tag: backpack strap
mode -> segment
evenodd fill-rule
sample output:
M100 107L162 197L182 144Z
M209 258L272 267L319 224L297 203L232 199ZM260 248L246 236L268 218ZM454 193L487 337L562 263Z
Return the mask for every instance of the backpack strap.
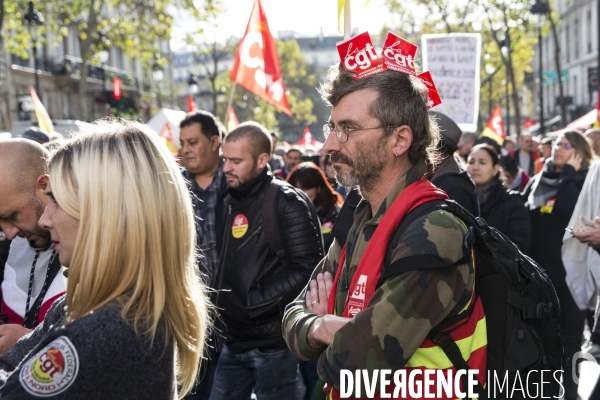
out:
M361 194L356 187L353 187L347 195L332 229L332 235L340 244L343 247L347 240L347 236L354 221L354 214L355 210L362 198Z
M274 179L269 183L264 200L263 207L263 220L267 239L270 246L277 256L284 267L285 268L289 268L289 261L287 260L282 238L281 230L279 224L277 216L277 202L280 189L279 180Z
M423 204L411 210L405 215L391 238L384 260L384 266L377 284L377 288L388 278L410 270L429 268L428 260L421 259L422 264L417 264L420 260L416 260L405 268L404 265L405 261L417 256L406 257L391 264L392 254L398 244L400 239L411 224L421 217L427 215L445 203L443 200L435 200ZM431 257L439 259L436 255Z
M276 254L284 268L289 268L290 263L286 255L285 249L283 241L283 237L279 223L277 209L278 198L281 188L285 187L292 190L305 201L309 209L313 223L320 238L320 246L321 254L323 254L323 240L320 231L320 221L312 202L304 192L297 190L292 186L286 182L278 179L272 179L267 189L263 204L263 221L265 229L265 233L270 247Z
M441 348L457 370L465 370L465 374L463 376L463 389L468 398L468 382L467 373L470 368L464 359L460 350L456 343L451 336L443 332L432 330L428 336L429 338ZM487 392L477 379L477 384L474 389L474 394L478 395L479 399L487 399Z

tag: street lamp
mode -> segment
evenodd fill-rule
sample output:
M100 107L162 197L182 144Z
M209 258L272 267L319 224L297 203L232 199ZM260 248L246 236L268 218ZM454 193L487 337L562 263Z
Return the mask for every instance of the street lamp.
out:
M107 50L103 50L98 53L98 55L101 62L102 85L104 101L105 115L106 117L110 117L110 110L109 97L108 93L106 89L106 64L108 60L109 56L109 52Z
M38 33L40 26L44 23L44 19L41 13L35 10L32 0L28 4L29 8L28 12L24 17L24 24L28 27L29 33L32 39L33 44L32 45L34 62L35 76L35 88L37 93L40 98L41 96L39 84L38 66L37 47L37 43Z
M509 72L508 63L507 61L506 74L506 85L505 89L506 93L506 137L510 136L510 117L509 84ZM509 48L509 44L506 36L500 43L501 47L501 51L504 58L508 59L510 49Z
M155 62L153 66L153 79L157 84L157 95L158 107L162 109L161 92L161 82L164 78L164 74L162 68L159 64Z
M539 68L539 88L540 118L540 126L541 134L545 136L544 117L544 108L543 87L542 83L543 63L543 54L541 25L542 25L543 16L549 12L549 8L547 4L542 0L536 0L532 6L530 10L533 15L538 15L538 28L537 26L538 34Z
M199 90L198 82L198 78L192 73L190 73L190 76L187 82L189 86L189 93L193 96L197 94Z
M196 94L198 93L199 89L198 83L198 79L194 74L190 72L190 76L187 82L189 86L189 93L194 101L195 101Z

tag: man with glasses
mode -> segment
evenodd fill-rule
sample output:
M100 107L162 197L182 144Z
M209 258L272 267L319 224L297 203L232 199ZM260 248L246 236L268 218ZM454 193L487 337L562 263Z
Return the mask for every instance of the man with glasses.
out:
M375 370L415 368L435 369L439 367L424 355L435 347L441 363L445 362L442 350L427 338L436 324L454 319L464 319L464 338L478 337L466 346L463 355L471 367L485 371L485 366L469 356L486 344L485 329L477 325L484 315L479 301L472 299L476 277L471 263L424 269L419 262L403 271L398 266L418 255L437 262L452 264L463 258L463 239L467 231L459 220L446 211L421 211L403 232L397 229L402 218L412 209L431 200L447 197L427 180L440 160L438 152L439 129L434 118L429 115L424 98L427 94L425 85L416 77L389 70L357 80L339 65L330 69L329 81L321 87L321 93L332 106L330 121L323 128L325 136L324 150L331 158L338 182L344 186L358 186L363 199L358 205L344 243L337 237L326 256L314 271L309 284L295 301L287 307L283 322L285 338L290 349L303 361L319 357L318 372L327 384L325 389L335 398L339 395L341 371L366 370L370 377Z

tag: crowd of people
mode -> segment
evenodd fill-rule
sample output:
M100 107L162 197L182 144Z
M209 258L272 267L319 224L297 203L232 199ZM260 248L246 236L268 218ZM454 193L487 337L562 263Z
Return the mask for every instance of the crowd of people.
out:
M319 91L332 107L331 118L323 128L325 139L322 149L278 145L278 135L253 121L244 122L229 132L209 111L190 111L180 123L180 152L174 159L155 132L136 122L97 122L95 130L55 142L32 129L23 138L0 141L0 226L6 239L1 241L2 299L0 334L0 396L9 399L42 397L71 398L125 398L250 399L303 399L339 398L341 370L410 368L445 369L457 364L443 351L431 359L431 349L441 348L430 334L443 325L453 340L468 339L460 350L469 368L480 369L479 382L485 386L486 329L473 258L463 248L470 231L461 219L444 208L411 215L411 211L429 203L452 200L502 233L546 271L557 293L567 358L581 350L585 323L592 333L588 351L600 359L600 324L594 324L595 293L583 292L591 271L570 269L575 261L563 243L576 240L592 263L600 247L600 205L595 161L600 150L600 130L581 131L566 129L542 139L523 133L516 144L510 137L501 146L462 132L448 115L427 110L425 84L412 76L389 70L356 81L349 72L336 65ZM577 385L570 374L563 374L564 399L577 399ZM418 259L444 261L426 268ZM576 222L591 219L583 230Z

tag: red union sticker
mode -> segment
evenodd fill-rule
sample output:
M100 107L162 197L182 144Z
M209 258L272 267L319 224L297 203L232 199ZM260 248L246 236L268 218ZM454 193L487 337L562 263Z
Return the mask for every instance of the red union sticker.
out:
M338 52L343 65L346 70L355 74L353 79L358 80L370 75L383 71L385 69L379 58L371 40L370 36L368 32L364 32L359 35L337 44Z
M438 93L430 73L431 72L427 71L416 76L427 86L427 99L425 99L428 110L429 109L438 105L442 103L441 99Z
M385 68L407 74L412 75L416 75L414 60L417 50L417 46L391 32L388 32L382 52L383 61Z

